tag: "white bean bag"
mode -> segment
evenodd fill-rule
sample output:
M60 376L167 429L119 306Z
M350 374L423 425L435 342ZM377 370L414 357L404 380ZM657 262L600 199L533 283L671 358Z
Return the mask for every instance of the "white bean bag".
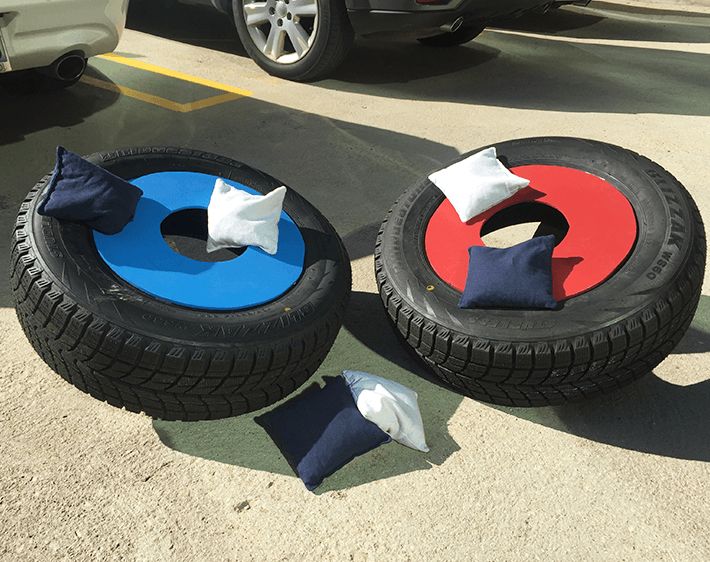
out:
M509 171L497 158L497 153L495 147L490 147L450 166L434 173L429 176L429 180L441 190L454 207L462 222L467 222L474 217L507 199L523 188L529 185L529 180L517 176Z
M218 177L208 207L208 230L207 251L212 252L224 248L232 248L248 246L257 246L269 254L276 254L278 247L278 225L287 188L282 186L264 195L254 195L230 185Z
M343 375L349 387L359 411L365 418L374 423L394 440L404 445L423 452L428 452L422 420L418 404L418 397L416 392L396 382L364 372L345 370Z

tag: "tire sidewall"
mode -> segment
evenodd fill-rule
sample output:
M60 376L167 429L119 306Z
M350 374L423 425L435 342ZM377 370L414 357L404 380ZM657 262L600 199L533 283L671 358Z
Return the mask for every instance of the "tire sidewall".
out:
M560 165L581 169L605 179L625 195L633 207L638 226L637 241L625 263L610 278L591 290L565 301L558 311L487 309L459 309L457 305L460 293L449 286L435 274L424 254L424 235L429 217L445 197L428 179L407 190L394 206L382 231L381 264L385 278L408 307L440 326L455 332L484 339L511 342L548 341L585 334L605 328L632 316L645 307L654 305L687 267L697 238L692 203L687 193L675 179L658 165L625 149L603 143L578 139L546 138L511 141L496 144L499 156L508 167L530 164ZM458 161L483 149L477 149L461 156ZM599 217L601 229L604 217Z

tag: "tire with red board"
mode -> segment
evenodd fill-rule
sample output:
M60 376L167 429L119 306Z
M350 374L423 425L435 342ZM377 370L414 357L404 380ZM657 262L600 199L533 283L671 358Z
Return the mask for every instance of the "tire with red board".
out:
M31 344L46 363L74 386L115 406L167 420L219 419L260 409L281 399L303 384L321 364L338 334L350 292L350 263L340 238L324 216L292 189L287 191L279 226L279 248L273 257L257 248L225 249L207 255L207 207L216 178L222 178L237 188L252 193L268 193L283 184L260 171L226 157L182 148L141 147L91 155L87 159L143 189L133 220L119 233L108 237L81 224L38 215L36 209L47 189L48 175L32 189L21 206L12 240L11 282L18 318Z
M551 137L516 140L495 144L500 160L516 174L531 180L530 186L464 225L436 186L426 179L407 190L392 207L380 229L375 252L375 269L380 295L395 329L442 381L462 393L487 402L515 406L552 405L587 398L619 387L649 372L668 355L687 330L697 307L704 275L706 244L701 215L689 194L673 176L653 161L623 148L590 140ZM554 234L557 242L553 254L553 292L560 305L557 310L459 309L457 305L466 277L469 246L483 244L483 235L505 226L532 221L541 223L535 235Z

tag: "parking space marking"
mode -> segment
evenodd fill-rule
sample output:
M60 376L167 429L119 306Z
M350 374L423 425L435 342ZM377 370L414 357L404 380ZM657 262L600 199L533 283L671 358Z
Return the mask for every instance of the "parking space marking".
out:
M135 99L172 111L180 113L186 113L233 101L242 97L251 97L251 91L190 75L148 63L113 54L108 54L97 57L113 62L141 70L200 85L216 90L221 90L223 93L192 102L182 103L100 79L85 74L80 81L87 85L113 92Z
M134 59L110 53L97 57L107 60L138 69L154 73L205 86L211 88L247 97L253 96L251 91L218 82L191 75L178 71L162 67Z
M116 84L84 75L80 81L85 84L124 95L162 108L181 113L186 113L235 100L244 96L228 92L193 102L181 103Z
M193 102L179 104L181 112L188 112L205 108L235 100L244 96L228 92L223 93L225 94L221 94Z

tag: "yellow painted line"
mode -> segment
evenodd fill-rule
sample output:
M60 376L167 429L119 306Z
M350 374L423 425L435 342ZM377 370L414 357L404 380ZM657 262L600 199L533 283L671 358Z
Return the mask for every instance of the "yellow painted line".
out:
M179 104L182 112L188 112L205 108L235 100L243 97L242 95L229 92L217 95L197 101L183 104Z
M235 100L239 98L252 96L252 92L250 91L162 67L111 53L98 57L134 68L197 84L225 92L204 99L186 103L181 103L110 82L84 75L80 81L91 86L121 94L174 112L185 113L214 106L220 104Z
M241 96L249 97L253 95L251 91L207 79L202 78L137 60L110 53L97 57L107 60L138 69L166 76L220 90Z
M155 95L142 92L134 89L84 75L80 81L85 84L123 95L166 109L176 112L185 113L209 107L237 99L244 96L228 92L207 98L194 102L184 103L180 103Z
M157 106L174 111L180 112L179 104L173 101L161 97L146 93L130 88L84 75L80 81L85 84L124 95Z

